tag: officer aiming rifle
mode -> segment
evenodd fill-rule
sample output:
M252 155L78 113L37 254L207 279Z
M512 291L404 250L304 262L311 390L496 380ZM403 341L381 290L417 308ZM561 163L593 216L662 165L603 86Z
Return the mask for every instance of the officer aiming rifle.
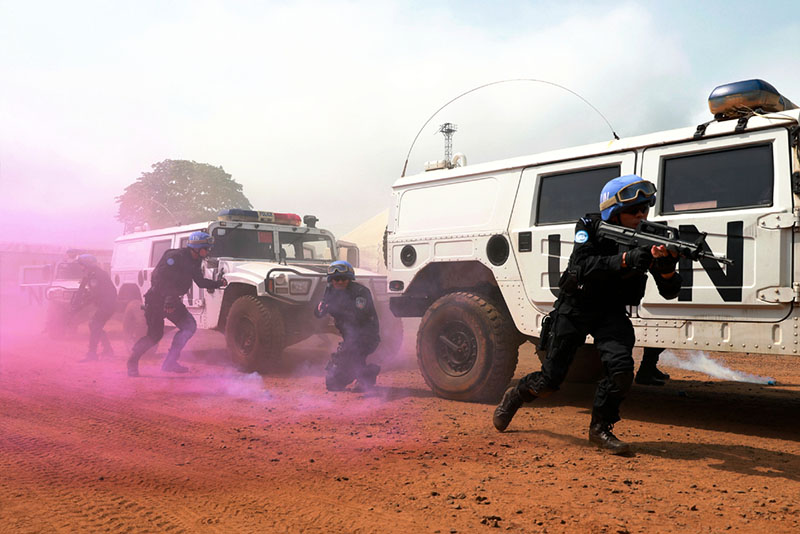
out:
M697 261L704 258L731 265L733 261L724 256L713 254L706 243L706 233L702 231L694 242L680 240L680 233L678 229L660 223L642 220L635 229L607 223L602 221L598 223L597 235L602 238L606 238L631 249L639 247L665 246L668 251L677 253L678 256L687 258Z

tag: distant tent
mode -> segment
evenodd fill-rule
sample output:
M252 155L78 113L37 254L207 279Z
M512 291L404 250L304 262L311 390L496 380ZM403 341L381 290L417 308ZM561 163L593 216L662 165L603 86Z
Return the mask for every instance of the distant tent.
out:
M383 238L388 219L389 210L386 209L363 223L339 239L354 243L359 247L360 255L360 267L375 272L385 273L386 269L383 258Z

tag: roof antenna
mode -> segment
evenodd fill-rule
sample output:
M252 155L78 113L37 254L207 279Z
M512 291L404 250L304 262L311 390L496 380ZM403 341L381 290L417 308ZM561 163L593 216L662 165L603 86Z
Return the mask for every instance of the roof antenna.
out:
M574 95L584 102L600 116L608 126L615 140L620 139L613 127L605 116L599 110L583 97L577 93L562 85L544 80L528 78L517 78L515 79L509 79L501 80L484 84L464 92L450 100L434 112L425 122L417 133L412 142L406 157L401 175L401 178L405 176L406 171L411 152L416 141L421 133L431 120L441 111L451 103L468 94L489 86L512 82L530 82L541 83L562 89Z

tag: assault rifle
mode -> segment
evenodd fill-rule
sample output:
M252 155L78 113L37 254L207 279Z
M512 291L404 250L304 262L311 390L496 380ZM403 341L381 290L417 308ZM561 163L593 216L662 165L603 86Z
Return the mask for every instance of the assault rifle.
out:
M724 256L713 254L705 243L707 233L701 231L694 242L680 240L679 229L643 219L635 229L600 222L597 232L598 236L613 240L619 244L632 248L658 246L664 245L669 250L677 251L679 256L698 261L704 258L731 265L734 261Z

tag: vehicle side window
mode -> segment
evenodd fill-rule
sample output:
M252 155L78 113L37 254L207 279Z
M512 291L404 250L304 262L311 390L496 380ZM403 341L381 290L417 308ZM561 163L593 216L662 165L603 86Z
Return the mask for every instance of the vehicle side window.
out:
M619 164L609 166L552 174L540 177L540 181L538 198L534 198L536 218L535 224L550 224L572 222L586 214L599 211L599 201L600 193L605 183L614 178L619 177L621 168Z
M165 252L170 249L171 243L171 239L166 240L154 241L151 246L150 267L153 268L155 267Z
M698 211L765 206L771 206L773 197L773 156L771 143L690 155L670 157L662 159L662 213L666 214Z
M309 233L283 232L279 232L279 236L282 254L282 258L290 260L316 260L331 261L333 258L333 249L331 239L325 235Z
M216 228L213 230L214 244L209 255L213 257L226 257L246 259L262 259L275 261L274 238L272 230L259 230L243 228Z

